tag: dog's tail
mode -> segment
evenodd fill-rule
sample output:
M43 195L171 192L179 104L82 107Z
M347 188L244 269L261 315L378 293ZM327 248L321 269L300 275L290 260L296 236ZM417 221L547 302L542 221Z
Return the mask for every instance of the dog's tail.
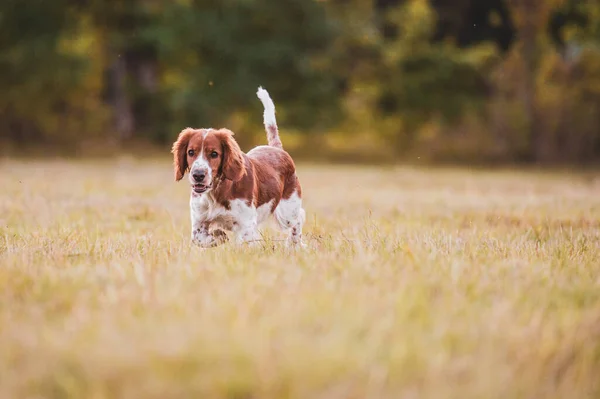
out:
M273 102L269 94L266 90L259 86L257 93L258 98L260 99L264 107L264 124L267 135L268 145L279 148L283 148L282 143L279 136L278 128L275 116L275 107Z

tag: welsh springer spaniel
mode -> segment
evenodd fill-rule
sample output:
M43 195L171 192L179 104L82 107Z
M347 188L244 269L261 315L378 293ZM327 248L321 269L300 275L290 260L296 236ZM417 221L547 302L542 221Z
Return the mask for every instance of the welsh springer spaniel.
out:
M224 230L233 231L239 243L252 243L260 241L259 225L273 215L281 228L289 233L288 244L301 245L302 228L305 220L305 212L302 206L301 187L292 158L282 147L275 116L275 106L267 91L260 87L256 93L264 107L264 123L267 135L268 145L257 146L247 153L241 151L230 129L198 129L186 128L179 135L173 146L175 180L180 181L188 170L188 179L191 186L190 208L191 214L191 241L202 247L213 247L227 240Z

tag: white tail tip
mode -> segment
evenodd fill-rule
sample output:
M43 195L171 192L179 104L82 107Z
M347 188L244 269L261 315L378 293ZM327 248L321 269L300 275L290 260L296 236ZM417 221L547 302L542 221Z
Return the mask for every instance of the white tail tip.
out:
M264 102L266 100L270 100L270 98L269 94L266 90L261 87L259 87L257 93L258 98L262 101Z
M275 111L275 107L273 102L269 94L266 90L261 87L259 87L257 92L257 96L261 101L264 107L264 121L265 125L276 125Z

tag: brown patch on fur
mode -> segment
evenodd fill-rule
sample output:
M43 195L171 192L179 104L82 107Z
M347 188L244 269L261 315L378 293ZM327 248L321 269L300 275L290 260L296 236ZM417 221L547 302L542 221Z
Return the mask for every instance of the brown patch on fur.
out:
M173 163L174 169L175 180L178 181L182 179L189 166L187 162L187 150L188 144L192 136L196 135L196 130L190 128L186 128L180 132L177 140L173 144L171 152L174 157Z
M246 174L246 170L242 152L238 144L233 137L234 133L227 129L221 129L213 134L220 140L223 152L223 157L221 165L221 172L225 178L234 181L238 181Z
M223 180L213 192L215 200L225 207L229 209L229 202L234 199L245 199L247 203L258 207L273 200L272 211L276 208L282 198L286 199L290 197L294 191L300 192L300 184L295 172L295 166L290 156L283 150L272 147L262 146L254 149L247 154L241 153L242 159L244 160L246 172L239 181Z

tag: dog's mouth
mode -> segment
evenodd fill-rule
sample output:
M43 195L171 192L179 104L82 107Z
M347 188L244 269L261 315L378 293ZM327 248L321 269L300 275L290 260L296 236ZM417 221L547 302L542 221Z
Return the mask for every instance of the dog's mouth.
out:
M210 185L200 184L196 184L192 185L192 190L196 193L200 194L205 192L211 188L211 186Z

